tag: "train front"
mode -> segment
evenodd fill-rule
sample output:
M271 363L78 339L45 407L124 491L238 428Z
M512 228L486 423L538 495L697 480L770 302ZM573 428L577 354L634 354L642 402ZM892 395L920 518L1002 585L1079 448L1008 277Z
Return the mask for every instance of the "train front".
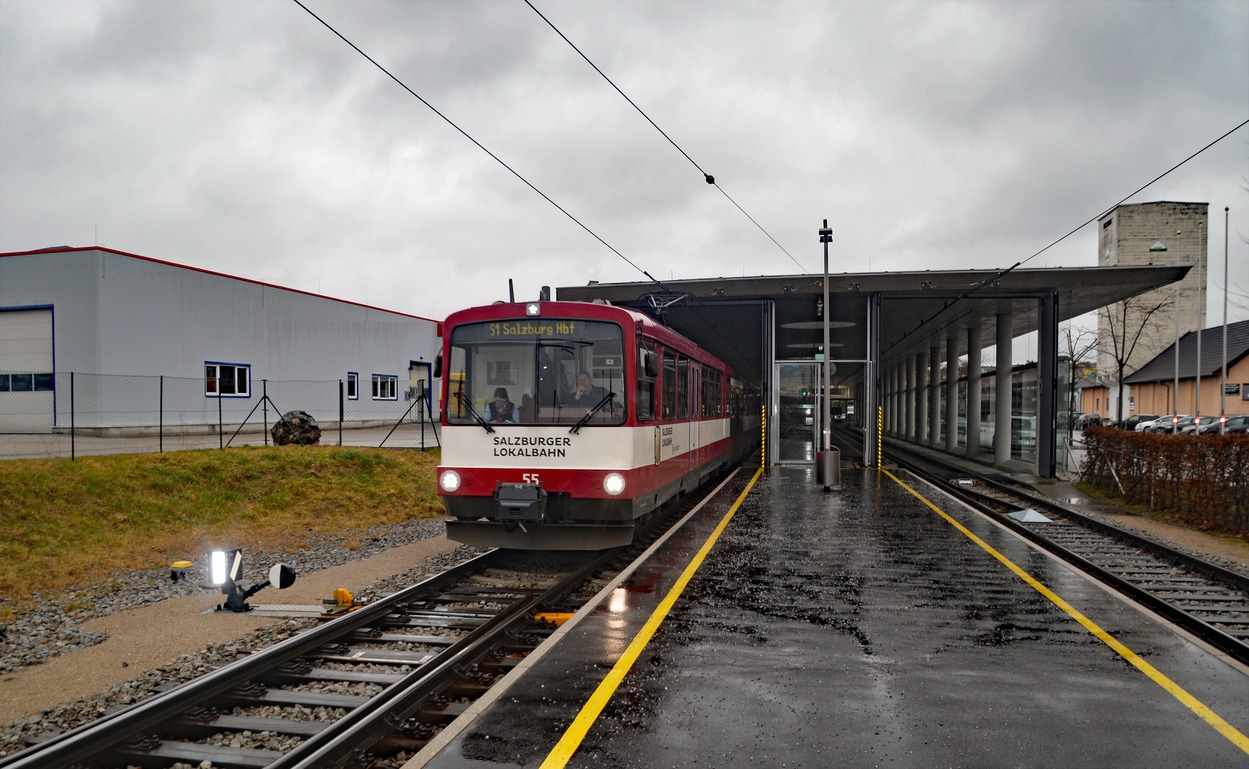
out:
M629 495L630 469L640 464L628 419L627 396L631 360L629 313L603 305L561 302L495 304L454 313L445 322L442 376L442 463L438 469L439 492L446 506L448 538L468 544L519 549L595 550L618 546L632 541L635 506Z

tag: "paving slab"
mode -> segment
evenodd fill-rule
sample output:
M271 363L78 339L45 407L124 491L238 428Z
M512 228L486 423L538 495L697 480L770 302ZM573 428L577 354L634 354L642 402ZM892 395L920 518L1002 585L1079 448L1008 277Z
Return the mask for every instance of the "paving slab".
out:
M928 488L907 480L926 502L888 474L844 466L840 489L824 494L808 469L777 469L757 481L661 621L664 602L746 483L741 475L645 566L613 588L505 691L478 707L479 716L407 767L936 767L1249 767L1249 680L1243 667L1228 662L987 520ZM615 687L600 688L648 624L653 631ZM594 718L577 721L578 712L597 699L606 701ZM1003 560L1035 579L1034 587Z

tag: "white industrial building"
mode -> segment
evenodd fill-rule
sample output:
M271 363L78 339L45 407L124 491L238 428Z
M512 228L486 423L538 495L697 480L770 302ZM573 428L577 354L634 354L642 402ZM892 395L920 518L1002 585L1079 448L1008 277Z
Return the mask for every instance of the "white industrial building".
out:
M431 366L439 348L440 323L433 320L100 247L60 248L0 254L0 433L49 431L69 427L106 430L133 428L242 424L262 405L284 410L305 410L322 422L379 423L400 418L413 400L434 393Z

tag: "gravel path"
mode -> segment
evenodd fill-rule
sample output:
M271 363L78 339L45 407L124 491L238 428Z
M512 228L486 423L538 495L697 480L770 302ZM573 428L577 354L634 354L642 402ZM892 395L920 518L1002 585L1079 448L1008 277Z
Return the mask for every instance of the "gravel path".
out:
M163 684L187 681L248 651L269 646L316 622L312 619L285 619L211 611L224 599L220 593L200 586L208 578L197 563L182 581L172 582L168 569L129 572L66 596L48 597L37 610L21 616L0 629L0 757L20 749L23 740L66 730L90 721L110 709L143 700ZM343 586L360 599L388 593L435 574L480 552L445 540L442 520L422 520L371 530L348 546L345 538L322 538L306 549L288 553L244 552L245 586L263 580L270 564L280 561L296 567L297 583L283 592L266 588L247 601L251 605L278 604L317 605Z

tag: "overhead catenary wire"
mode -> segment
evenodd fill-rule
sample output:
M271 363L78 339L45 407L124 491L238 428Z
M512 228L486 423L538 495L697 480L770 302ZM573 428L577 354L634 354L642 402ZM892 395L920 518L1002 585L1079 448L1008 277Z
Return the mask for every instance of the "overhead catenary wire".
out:
M988 286L992 285L1017 268L1025 264L1073 235L1090 224L1101 219L1117 207L1178 169L1245 126L1249 124L1249 119L1246 119L1122 198L1116 203L1075 227L1068 232L1028 257L1019 261L1007 268L1000 270L991 277L977 283L969 290L960 292L953 300L947 301L937 313L928 318L921 318L915 328L904 334L888 348L886 352L900 345L914 333L918 331L939 314L958 302L968 298L973 294Z
M300 0L291 0L322 25L425 106L536 193L584 230L613 253L643 275L665 290L669 290L664 284L623 254L508 164L434 106L381 64L309 8Z
M1098 214L1078 225L1068 232L1028 257L1001 271L993 277L981 282L970 291L966 292L965 296L987 285L991 284L1012 271L1042 254L1062 242L1093 222L1098 221L1117 207L1184 165L1249 123L1249 119L1246 119L1220 136L1163 172L1124 197L1119 201Z
M795 263L804 274L809 274L805 267L791 254L715 181L714 176L707 172L609 77L529 0L525 0L526 4L583 59L676 149L700 172L707 184L712 185L770 240Z

